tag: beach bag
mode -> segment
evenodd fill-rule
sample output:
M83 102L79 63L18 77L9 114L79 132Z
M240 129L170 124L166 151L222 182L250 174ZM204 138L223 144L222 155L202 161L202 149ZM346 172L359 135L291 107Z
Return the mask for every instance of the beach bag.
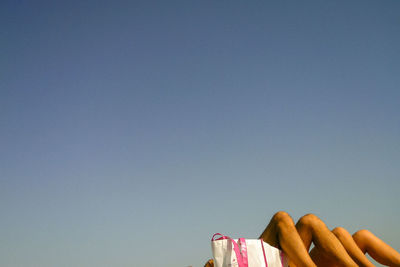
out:
M288 262L283 252L260 239L246 239L242 238L234 239L216 232L211 240L212 251L214 260L214 267L288 267Z

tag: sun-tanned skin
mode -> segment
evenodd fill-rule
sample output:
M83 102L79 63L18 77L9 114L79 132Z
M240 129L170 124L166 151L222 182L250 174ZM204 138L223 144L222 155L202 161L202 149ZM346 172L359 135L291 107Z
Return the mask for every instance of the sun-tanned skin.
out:
M335 267L339 266L348 267L362 266L369 267L374 266L364 254L367 253L378 262L385 265L393 267L400 267L400 253L399 253L367 230L361 230L357 232L352 236L344 228L338 227L331 231L326 226L318 217L312 214L304 215L295 225L288 213L282 211L275 214L266 228L259 238L273 246L283 250L290 262L290 267L313 267L317 266L330 267ZM205 267L213 267L213 261L211 260L206 263ZM314 248L308 253L311 243L314 243Z
M365 255L367 253L378 262L384 265L394 267L400 266L400 255L399 253L368 230L360 230L352 235L345 229L341 227L338 227L332 230L332 231L342 244L348 253L358 266L365 267L370 267L374 266ZM310 253L313 260L322 262L321 266L336 266L334 262L327 264L323 260L323 256L317 248L313 248Z

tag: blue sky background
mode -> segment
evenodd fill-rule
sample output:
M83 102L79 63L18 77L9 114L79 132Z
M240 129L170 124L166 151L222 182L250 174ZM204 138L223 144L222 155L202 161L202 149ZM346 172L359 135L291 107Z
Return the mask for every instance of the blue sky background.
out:
M399 209L400 167L400 2L396 0L282 1L14 1L0 2L0 215L0 265L9 267L24 266L201 266L211 255L209 240L214 232L256 238L277 210L287 210L296 221L303 214L313 212L326 221L329 227L342 226L352 232L362 228L370 229L400 251Z

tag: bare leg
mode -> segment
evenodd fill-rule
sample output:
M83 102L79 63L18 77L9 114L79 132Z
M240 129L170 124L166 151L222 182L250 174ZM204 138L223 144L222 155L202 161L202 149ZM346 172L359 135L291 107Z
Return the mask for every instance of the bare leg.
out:
M363 252L354 240L350 233L345 229L341 227L338 227L334 229L333 228L332 232L340 241L348 253L351 257L359 266L364 267L374 267L374 266L368 259L365 255L365 252Z
M334 263L334 265L339 266L358 266L352 259L346 251L342 244L336 237L326 226L318 217L312 214L309 214L304 216L300 219L296 225L297 230L308 252L312 241L318 250L311 253L312 258L318 265L325 266L332 265L329 263Z
M306 266L307 267L316 267L315 263L313 262L306 249L296 229L293 220L286 212L282 212L282 211L275 214L272 218L270 222L264 231L261 235L260 238L271 245L276 247L282 249L291 262L300 267Z
M400 267L400 253L395 250L387 244L377 237L374 234L367 230L360 230L353 235L353 239L363 253L367 253L378 262L384 265L395 267Z

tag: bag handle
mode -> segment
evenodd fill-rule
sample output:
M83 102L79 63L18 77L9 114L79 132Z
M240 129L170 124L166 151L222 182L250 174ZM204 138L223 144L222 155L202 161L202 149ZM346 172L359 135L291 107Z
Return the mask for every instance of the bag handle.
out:
M227 239L229 238L219 233L215 233L212 238L211 241L221 240L223 239ZM216 239L216 236L222 236L220 238Z
M241 252L243 264L244 267L248 267L248 261L247 248L246 243L244 238L239 238L238 242L240 246L240 250Z
M243 261L243 257L238 244L231 238L227 236L225 236L219 233L215 233L217 234L214 234L211 240L212 241L214 241L228 239L232 242L234 252L235 252L239 267L248 267L247 260L247 250L246 248L245 251L246 265ZM214 238L217 236L221 236L220 238L216 239ZM244 243L245 245L245 242L243 242ZM245 249L246 247L244 244L245 247Z

